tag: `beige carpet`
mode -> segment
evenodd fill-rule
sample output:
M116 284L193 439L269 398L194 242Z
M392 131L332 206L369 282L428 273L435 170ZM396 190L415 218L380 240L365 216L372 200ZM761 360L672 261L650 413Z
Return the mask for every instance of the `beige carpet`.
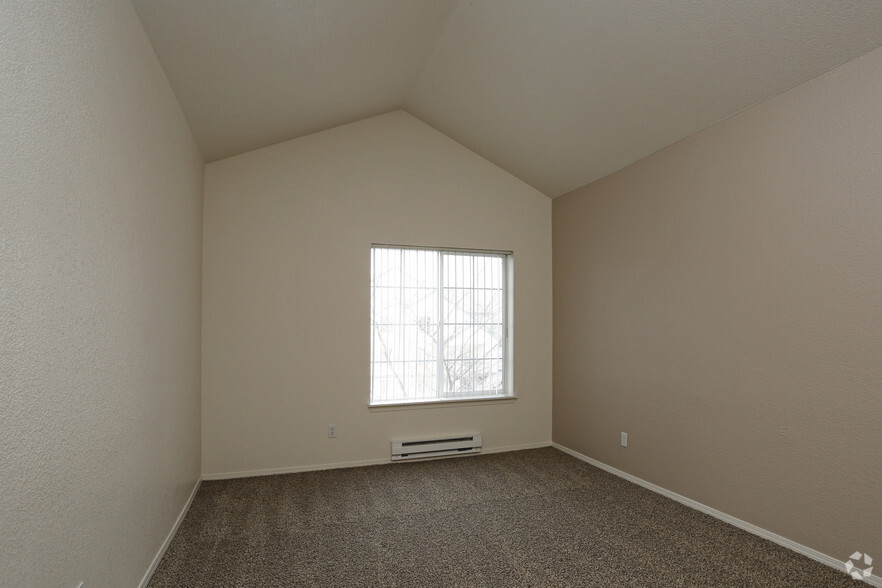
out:
M366 586L619 587L623 586L808 587L867 586L837 571L616 477L551 448L435 461L207 482L203 483L178 533L148 586L152 587L199 587Z

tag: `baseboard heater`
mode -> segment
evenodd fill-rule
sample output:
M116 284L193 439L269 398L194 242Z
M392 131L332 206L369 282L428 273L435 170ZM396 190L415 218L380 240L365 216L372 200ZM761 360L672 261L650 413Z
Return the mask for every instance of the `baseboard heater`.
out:
M482 439L480 434L471 435L444 437L407 441L393 441L391 445L391 458L392 462L444 457L480 453L482 445Z

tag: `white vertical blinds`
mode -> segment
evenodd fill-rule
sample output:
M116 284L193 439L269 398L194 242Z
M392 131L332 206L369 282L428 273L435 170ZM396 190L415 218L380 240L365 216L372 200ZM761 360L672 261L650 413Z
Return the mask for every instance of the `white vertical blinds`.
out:
M507 253L420 249L373 245L371 255L371 405L499 397L508 395L505 379L506 357Z

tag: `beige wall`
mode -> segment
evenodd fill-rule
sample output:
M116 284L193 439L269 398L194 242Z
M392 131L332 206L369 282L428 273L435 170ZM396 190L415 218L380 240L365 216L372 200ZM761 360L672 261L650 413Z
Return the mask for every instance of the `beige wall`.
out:
M389 459L389 439L475 431L483 433L488 449L551 442L551 200L401 110L210 164L206 168L204 254L203 425L203 472L207 475ZM369 255L371 242L513 250L515 263L514 388L518 400L477 405L369 411ZM337 424L338 438L327 439L328 424Z
M844 561L854 550L882 554L882 99L882 50L877 50L553 202L554 258L554 441L639 477ZM619 447L619 432L630 433L630 447Z
M24 1L0 1L0 344L0 585L20 587L137 586L179 514L199 477L199 373L202 161L170 89L130 4L126 0Z

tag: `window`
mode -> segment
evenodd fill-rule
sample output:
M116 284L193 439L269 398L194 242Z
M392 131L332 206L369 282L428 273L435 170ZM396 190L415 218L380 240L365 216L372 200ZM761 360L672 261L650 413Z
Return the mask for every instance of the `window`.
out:
M511 397L511 389L508 371L509 345L507 321L510 304L509 281L511 254L506 252L439 250L373 245L371 256L371 405L418 403Z

